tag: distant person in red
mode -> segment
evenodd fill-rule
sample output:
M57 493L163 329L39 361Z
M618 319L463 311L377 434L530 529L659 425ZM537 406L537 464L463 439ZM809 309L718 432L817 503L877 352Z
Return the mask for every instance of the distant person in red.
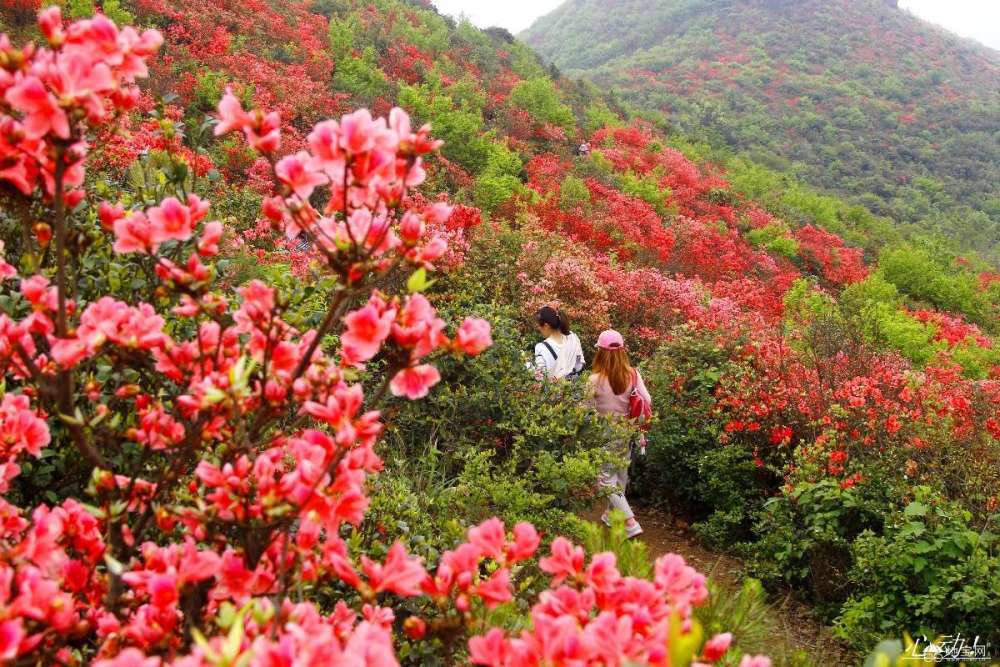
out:
M649 404L651 398L638 370L630 365L623 337L618 331L606 330L599 337L591 375L588 382L587 404L600 414L620 417L627 420L630 416L632 394L636 394ZM631 442L611 437L608 447L622 458L623 464L606 465L598 479L602 487L613 490L608 498L608 507L602 516L603 522L608 523L608 512L613 509L621 511L626 519L626 530L629 537L635 537L643 532L625 496L628 479L628 463L631 458Z

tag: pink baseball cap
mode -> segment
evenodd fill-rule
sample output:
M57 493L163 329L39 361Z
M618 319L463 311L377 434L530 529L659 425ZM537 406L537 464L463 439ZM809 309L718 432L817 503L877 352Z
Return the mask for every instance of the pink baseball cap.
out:
M625 346L623 338L619 332L610 329L602 332L599 337L597 342L596 347L608 350L621 349Z

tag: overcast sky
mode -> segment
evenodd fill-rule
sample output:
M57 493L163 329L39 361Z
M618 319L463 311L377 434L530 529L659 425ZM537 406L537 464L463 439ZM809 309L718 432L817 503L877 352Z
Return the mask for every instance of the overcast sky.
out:
M960 35L973 38L1000 51L1000 0L900 0L900 5L927 20L938 24ZM526 28L537 18L559 6L563 0L432 0L441 12L455 16L465 14L477 25L484 27L500 25L516 33Z

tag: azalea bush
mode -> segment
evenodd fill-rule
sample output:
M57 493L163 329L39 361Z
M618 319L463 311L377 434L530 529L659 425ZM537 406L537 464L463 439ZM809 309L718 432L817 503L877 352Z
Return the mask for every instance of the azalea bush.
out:
M644 369L647 382L660 389L653 396L658 418L650 430L646 456L638 462L634 485L637 494L650 503L678 510L696 521L695 527L706 541L728 548L752 537L751 529L765 501L781 484L781 467L773 462L766 464L746 442L731 442L721 447L718 440L725 434L724 423L714 413L716 406L715 393L723 377L737 377L749 371L732 357L744 335L728 330L725 337L707 337L694 327L678 327L672 331L671 340L660 347ZM663 470L676 469L677 476L665 476Z
M283 154L284 125L278 112L249 109L229 90L218 105L214 135L236 134L262 159L271 182L260 210L277 235L304 242L324 292L307 296L318 312L258 279L233 286L220 254L231 232L185 178L157 180L156 202L125 192L120 202L94 198L98 176L86 170L96 136L119 125L141 97L136 84L163 40L159 32L119 28L103 15L65 25L56 7L38 15L45 44L17 47L0 35L0 178L4 189L0 353L3 375L0 408L0 492L8 493L30 461L65 455L91 474L78 490L50 505L22 492L17 504L2 498L0 659L20 664L162 665L398 664L393 636L435 643L447 657L487 665L640 663L658 665L717 661L729 647L728 635L704 641L690 613L707 598L704 578L675 555L659 557L649 580L620 575L612 553L592 556L561 536L536 560L541 538L532 524L485 519L440 555L431 571L400 542L365 553L358 534L370 502L365 482L384 467L376 449L391 415L427 396L442 379L436 364L478 355L493 344L489 322L471 316L450 327L425 295L429 273L448 250L446 240L428 233L452 215L447 202L418 206L410 194L424 179L423 157L439 148L426 127L413 131L406 113L394 108L386 120L362 110L312 126L301 149ZM525 573L545 572L552 587L530 605L530 619L495 628ZM744 667L770 664L765 658L746 658Z

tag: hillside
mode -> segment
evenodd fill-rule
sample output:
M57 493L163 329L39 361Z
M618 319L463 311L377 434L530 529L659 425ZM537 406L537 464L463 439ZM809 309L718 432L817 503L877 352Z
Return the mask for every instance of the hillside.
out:
M797 175L814 185L846 195L876 212L924 230L943 231L967 248L986 252L997 262L1000 227L1000 53L945 32L882 0L616 0L570 0L526 31L521 38L565 72L588 77L644 109L661 111L683 135L702 138L777 170Z
M311 664L494 665L715 664L721 667L818 667L832 658L781 641L766 595L792 590L857 660L883 639L959 632L1000 642L1000 273L934 237L901 234L896 221L744 159L722 160L695 135L667 132L597 86L558 73L509 32L452 21L421 0L63 0L37 18L38 0L0 2L0 469L0 576L6 581L0 662L100 667ZM752 578L720 590L677 555L649 559L642 539L626 541L622 516L613 531L580 521L615 492L605 473L629 465L620 445L638 440L640 425L589 409L586 381L551 381L529 365L544 304L568 316L591 368L598 334L614 326L651 393L655 417L627 490L641 517L671 515L707 548L738 555Z

